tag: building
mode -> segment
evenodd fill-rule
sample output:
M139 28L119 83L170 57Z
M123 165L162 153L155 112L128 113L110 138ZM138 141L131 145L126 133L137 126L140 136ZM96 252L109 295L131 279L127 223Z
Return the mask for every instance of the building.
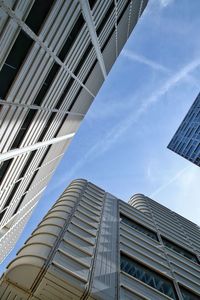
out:
M7 255L14 245L52 175L94 98L147 4L147 0L106 0L71 0L67 1L59 0L5 0L0 3L0 109L1 130L0 151L0 192L1 196L0 205L0 262Z
M200 166L200 94L199 94L191 107L185 117L178 129L174 135L168 146L168 148L178 154L192 162L198 166Z
M118 299L151 300L177 299L186 300L200 300L200 227L174 212L141 194L136 194L130 199L129 204L122 201L86 180L79 179L72 182L60 197L35 230L10 264L1 279L0 288L0 296L1 300L32 299L38 300L91 299L114 300Z

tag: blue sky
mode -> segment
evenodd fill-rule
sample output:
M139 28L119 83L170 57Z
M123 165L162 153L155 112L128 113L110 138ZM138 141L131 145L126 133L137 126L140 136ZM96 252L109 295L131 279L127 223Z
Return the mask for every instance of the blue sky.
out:
M200 225L199 217L200 213L199 196L200 169L180 156L167 149L167 145L199 92L200 80L200 39L198 38L200 4L200 0L150 0L146 10L138 23L120 56L115 64L92 105L81 126L56 171L15 248L0 268L1 272L19 249L47 211L70 182L76 178L85 178L89 180L118 197L126 201L135 193L139 192L151 197L155 200Z

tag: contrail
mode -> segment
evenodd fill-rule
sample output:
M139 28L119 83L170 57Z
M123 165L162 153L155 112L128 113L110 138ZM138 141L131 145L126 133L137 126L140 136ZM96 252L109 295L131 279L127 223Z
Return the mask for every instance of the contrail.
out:
M182 176L186 171L192 168L192 166L188 166L184 168L178 172L177 172L175 176L171 178L168 182L164 184L154 191L150 196L151 197L153 197L158 194L162 191L172 183Z
M141 118L143 114L147 112L155 103L161 100L163 95L164 95L173 87L188 76L191 72L200 67L200 59L198 58L187 64L177 72L173 75L162 85L141 103L140 107L136 111L132 112L124 119L105 134L97 143L93 145L90 149L78 162L74 164L73 168L67 173L65 178L62 176L61 182L57 184L56 187L60 186L68 179L74 176L77 170L81 168L86 162L91 161L95 159L105 152L110 149L113 144L140 118ZM183 170L179 172L183 173Z
M129 58L131 60L139 62L148 66L156 70L161 71L165 73L170 73L170 70L164 66L149 59L132 51L124 49L121 54L122 54L122 56Z

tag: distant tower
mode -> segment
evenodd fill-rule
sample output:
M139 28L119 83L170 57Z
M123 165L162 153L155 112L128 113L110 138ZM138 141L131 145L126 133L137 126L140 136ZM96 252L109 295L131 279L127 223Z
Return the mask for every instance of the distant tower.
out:
M185 117L178 129L174 135L168 146L168 148L178 154L192 162L198 166L200 166L200 94L199 94L191 107Z
M0 300L26 299L33 300L99 299L103 300L132 299L141 300L146 299L157 300L177 299L182 300L200 300L200 267L199 263L200 247L200 229L197 225L141 194L137 194L130 199L130 205L124 202L85 180L80 179L72 182L60 197L35 230L15 258L9 265L0 282Z
M49 0L5 0L0 2L0 118L1 122L0 159L0 263L5 257L11 251L63 155L106 77L147 4L148 0Z

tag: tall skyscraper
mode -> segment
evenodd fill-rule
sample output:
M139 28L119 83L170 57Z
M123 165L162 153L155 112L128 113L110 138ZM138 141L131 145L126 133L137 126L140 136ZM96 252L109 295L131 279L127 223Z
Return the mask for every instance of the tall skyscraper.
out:
M178 129L174 135L168 146L168 148L178 154L192 162L198 166L200 166L200 94L199 94L191 107L185 117Z
M83 179L79 179L72 182L60 197L35 230L15 258L9 265L1 280L0 287L0 296L1 300L28 299L48 300L83 299L97 299L107 300L128 299L141 300L145 299L154 300L170 299L189 300L200 300L200 227L174 212L141 194L134 195L127 204L109 193Z
M0 261L7 255L14 245L54 171L93 100L130 34L147 4L147 0L106 0L67 0L6 0L0 2L0 111L1 129L0 152L0 192L1 196L0 205Z

